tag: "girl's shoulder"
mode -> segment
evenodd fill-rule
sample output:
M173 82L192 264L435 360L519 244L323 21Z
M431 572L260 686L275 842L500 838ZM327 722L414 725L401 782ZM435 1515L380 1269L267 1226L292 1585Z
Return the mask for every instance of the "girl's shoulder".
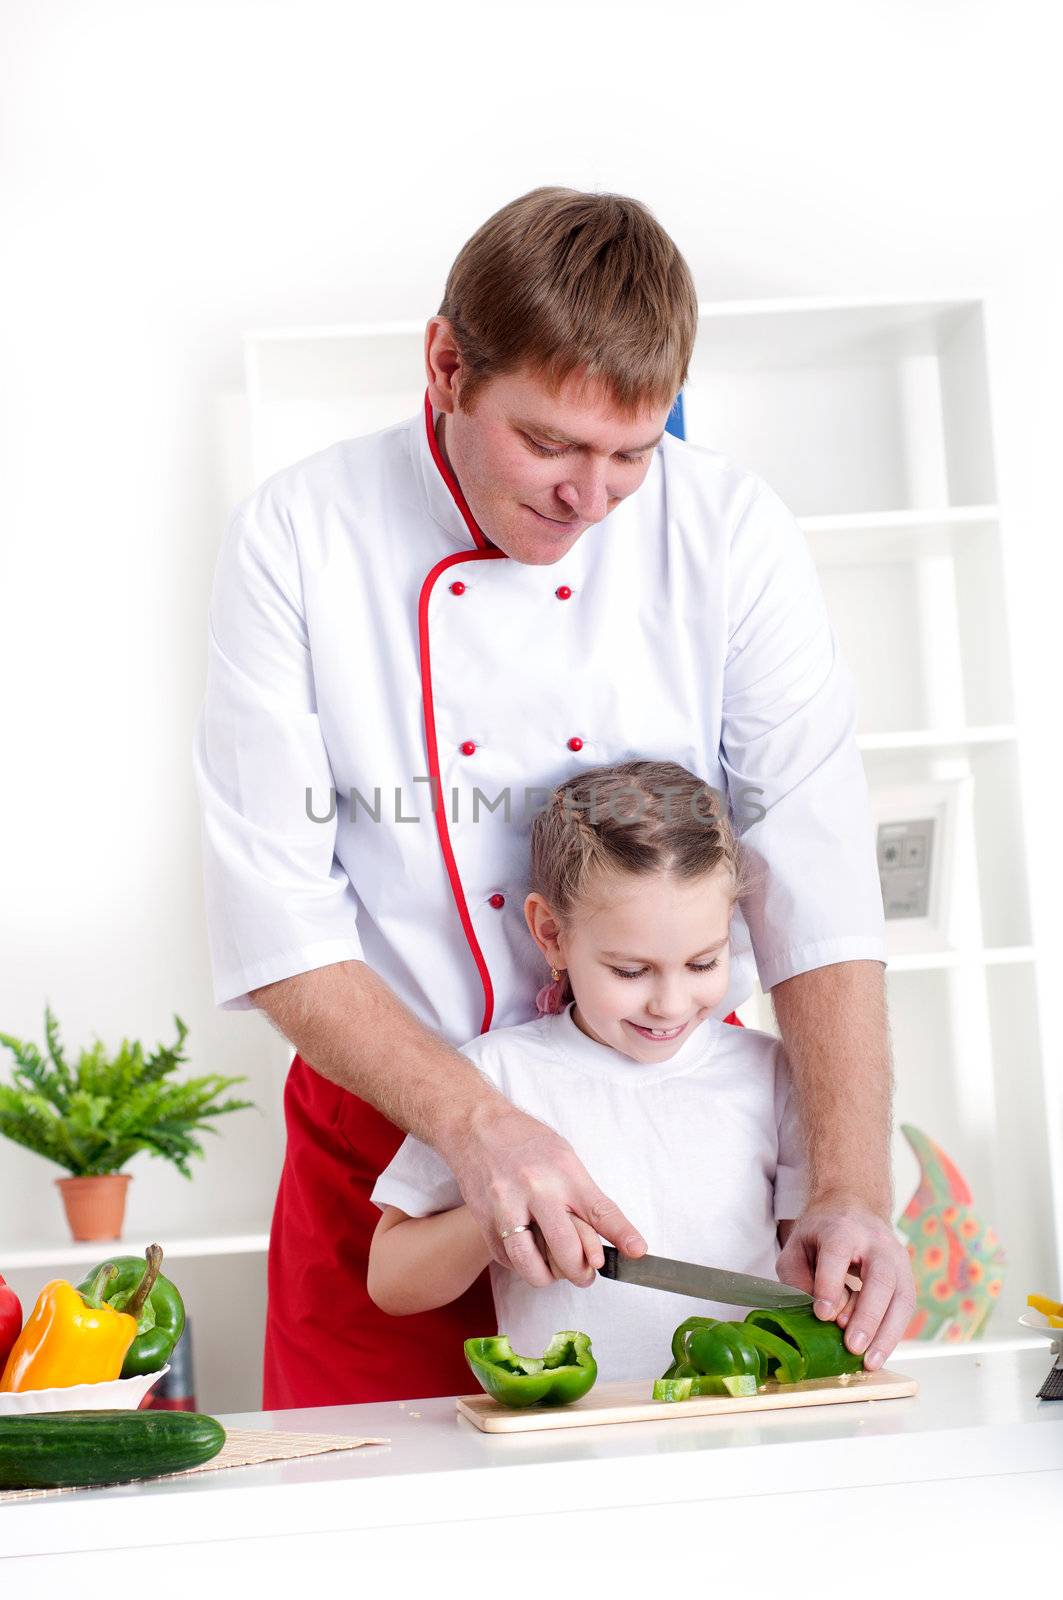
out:
M767 1031L747 1026L735 1026L731 1024L722 1024L719 1029L717 1049L748 1062L755 1062L773 1070L788 1070L788 1063L785 1050L781 1041L777 1036Z
M499 1071L507 1061L526 1060L530 1054L537 1055L546 1051L543 1023L545 1019L535 1018L527 1022L489 1030L476 1036L458 1047L478 1068L493 1078L497 1078Z

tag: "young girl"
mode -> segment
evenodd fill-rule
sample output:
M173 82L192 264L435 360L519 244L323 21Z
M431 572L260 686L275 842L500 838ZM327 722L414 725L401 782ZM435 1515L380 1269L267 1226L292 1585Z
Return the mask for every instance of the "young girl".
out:
M597 1183L636 1225L655 1254L774 1278L778 1252L804 1199L803 1155L786 1057L775 1037L716 1019L728 986L730 918L736 899L747 886L737 843L712 788L675 762L633 761L583 772L562 784L533 822L526 921L556 980L539 992L539 1019L479 1035L461 1049L509 1099L565 1136ZM548 1287L533 1287L493 1259L449 1169L435 1152L409 1135L375 1185L372 1198L382 1211L370 1252L368 1289L379 1308L398 1315L427 1310L457 1298L489 1264L499 1327L520 1354L540 1355L555 1332L572 1328L589 1333L602 1379L653 1378L666 1369L673 1329L692 1313L740 1320L746 1310L599 1278L601 1240L586 1223L576 1224L585 1247L586 1288L559 1277Z

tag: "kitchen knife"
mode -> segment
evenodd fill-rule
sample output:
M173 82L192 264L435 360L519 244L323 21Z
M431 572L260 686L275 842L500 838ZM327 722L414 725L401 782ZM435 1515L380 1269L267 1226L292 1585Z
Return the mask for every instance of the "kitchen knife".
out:
M597 1270L602 1277L711 1301L772 1310L812 1306L812 1295L775 1280L648 1255L633 1259L620 1256L615 1246L604 1245L604 1265Z

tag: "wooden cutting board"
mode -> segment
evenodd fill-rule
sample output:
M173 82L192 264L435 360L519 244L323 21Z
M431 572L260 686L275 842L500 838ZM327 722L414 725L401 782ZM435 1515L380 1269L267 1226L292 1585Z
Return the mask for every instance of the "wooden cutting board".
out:
M784 1385L769 1383L751 1397L707 1396L674 1403L652 1401L652 1379L599 1383L581 1400L564 1406L511 1409L484 1393L457 1398L457 1411L483 1432L502 1433L644 1421L666 1421L674 1419L837 1403L863 1402L908 1397L918 1393L918 1382L886 1369Z

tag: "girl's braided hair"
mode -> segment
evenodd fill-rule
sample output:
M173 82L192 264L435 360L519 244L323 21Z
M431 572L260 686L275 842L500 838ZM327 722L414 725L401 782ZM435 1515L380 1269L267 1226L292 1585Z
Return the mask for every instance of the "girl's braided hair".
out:
M602 874L669 875L687 882L725 867L732 879L732 897L738 899L750 886L743 855L717 791L678 763L662 760L635 760L580 772L555 788L547 806L533 819L530 844L529 891L542 895L562 927L591 895ZM565 975L567 998L572 998Z

